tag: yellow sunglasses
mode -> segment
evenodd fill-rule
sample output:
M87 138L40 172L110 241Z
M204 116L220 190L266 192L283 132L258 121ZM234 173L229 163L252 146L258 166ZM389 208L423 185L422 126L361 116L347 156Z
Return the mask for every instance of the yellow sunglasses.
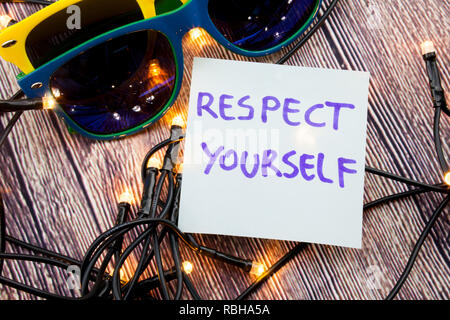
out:
M59 0L30 16L19 23L12 25L0 31L0 54L5 60L14 64L25 74L29 74L43 64L84 42L101 34L126 24L153 17L160 13L166 12L177 8L188 0L137 0L133 1L125 0L120 1L100 0L91 1L77 0ZM89 28L90 32L80 37L76 24L73 29L67 28L63 34L60 29L52 26L69 24L71 16L77 14L77 10L83 13L83 28ZM11 19L4 15L0 22L3 27L7 27ZM58 39L58 45L52 48L51 44L52 39ZM62 44L60 38L64 39Z

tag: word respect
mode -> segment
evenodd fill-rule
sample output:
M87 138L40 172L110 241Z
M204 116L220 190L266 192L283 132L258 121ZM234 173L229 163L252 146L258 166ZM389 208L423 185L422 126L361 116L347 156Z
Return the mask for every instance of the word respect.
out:
M220 95L217 101L212 94L207 92L198 92L197 101L197 115L201 117L208 115L215 119L221 119L227 121L232 121L236 120L245 121L260 119L262 123L267 123L270 113L278 112L281 113L282 118L285 123L290 126L299 126L302 122L298 119L299 107L302 101L292 98L279 99L273 96L266 96L261 99L259 107L260 112L259 116L255 114L257 109L250 103L251 98L250 94L239 98L226 94ZM353 104L326 101L326 102L307 107L304 112L304 122L312 127L322 127L331 126L335 130L339 130L339 121L344 110L351 110L356 108ZM321 110L328 110L331 114L329 122L314 120L314 115Z

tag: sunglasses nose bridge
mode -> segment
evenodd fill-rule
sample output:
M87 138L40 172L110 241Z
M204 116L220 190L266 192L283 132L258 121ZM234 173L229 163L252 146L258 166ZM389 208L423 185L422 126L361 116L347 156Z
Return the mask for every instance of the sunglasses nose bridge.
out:
M191 1L181 10L173 13L171 18L171 22L176 22L177 26L176 29L176 34L181 38L191 30L195 28L203 26L204 10L204 6L203 1Z

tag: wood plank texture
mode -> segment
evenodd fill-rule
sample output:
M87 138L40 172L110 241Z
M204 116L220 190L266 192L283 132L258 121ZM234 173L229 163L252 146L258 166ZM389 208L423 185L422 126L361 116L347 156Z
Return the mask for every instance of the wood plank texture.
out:
M175 105L164 119L144 132L120 141L100 142L69 134L63 122L50 112L28 112L21 118L0 154L1 190L4 194L7 219L8 233L18 238L80 259L89 245L99 234L114 223L117 197L127 187L138 197L142 186L139 176L139 167L146 151L169 134L168 123L175 114L182 114L186 118L193 56L253 61L274 62L281 54L252 59L239 56L227 51L208 36L203 47L184 39L185 71L182 89ZM374 0L370 1L342 0L323 27L286 63L293 65L367 71L371 73L369 119L367 145L367 164L388 171L429 183L441 181L432 141L432 109L426 75L419 45L423 40L432 39L438 51L444 88L450 88L450 75L447 67L450 61L449 2L440 0ZM427 194L400 201L365 212L363 228L363 248L359 250L312 244L253 294L251 299L380 299L386 296L401 273L413 246L429 216L442 199L441 195ZM402 299L450 299L449 223L448 206L425 243L409 278L399 294ZM195 264L192 280L206 299L233 299L254 279L233 268L195 255L183 247L182 256ZM197 239L204 244L261 261L269 266L295 244L288 242L230 237L198 235ZM6 262L5 275L23 283L32 284L59 293L67 293L66 273L36 264ZM405 189L403 185L366 174L365 202ZM1 96L7 98L18 88L14 77L19 70L2 60L0 64ZM36 11L40 6L21 4L0 4L0 11L21 19ZM0 299L36 299L29 295L0 285ZM442 137L446 154L449 154L450 122L448 117L442 120ZM0 115L0 129L4 128L11 115ZM370 280L376 273L379 277L378 286L372 288ZM126 272L131 273L136 261L129 261ZM18 248L7 247L10 252L21 252Z

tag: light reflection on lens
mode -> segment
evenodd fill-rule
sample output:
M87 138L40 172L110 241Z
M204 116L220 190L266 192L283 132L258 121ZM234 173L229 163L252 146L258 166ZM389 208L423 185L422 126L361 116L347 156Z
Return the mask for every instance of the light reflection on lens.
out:
M299 0L295 1L287 0L210 0L208 6L209 14L214 24L220 33L228 40L237 46L246 50L253 51L260 51L272 48L287 40L300 30L316 12L319 0Z
M174 89L176 77L176 65L171 45L165 36L159 32L150 30L132 33L110 40L84 52L61 67L51 76L50 85L52 92L59 92L63 93L58 101L63 110L69 115L72 120L86 131L97 134L105 134L118 133L139 126L159 114L169 101Z

